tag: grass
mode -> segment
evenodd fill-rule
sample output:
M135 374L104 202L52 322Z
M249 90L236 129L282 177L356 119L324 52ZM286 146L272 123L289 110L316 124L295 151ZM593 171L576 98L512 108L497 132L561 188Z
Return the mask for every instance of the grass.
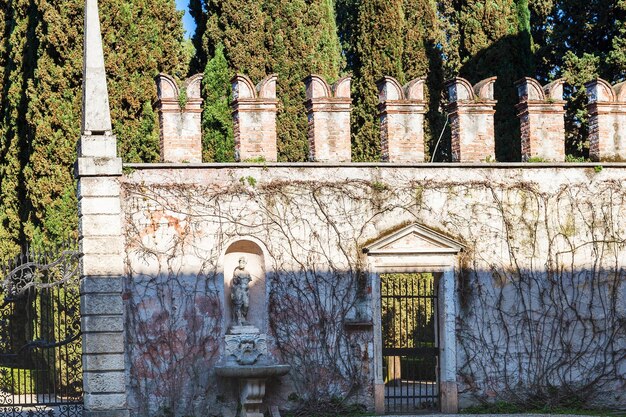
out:
M0 367L0 390L14 394L31 394L35 389L35 383L30 369L4 367Z
M614 411L598 409L590 409L570 407L552 407L548 406L540 408L528 408L507 402L500 401L492 403L469 407L461 411L462 414L518 414L522 413L537 414L568 415L580 415L603 416L608 416L615 417L621 415L614 412ZM622 416L626 416L623 412Z

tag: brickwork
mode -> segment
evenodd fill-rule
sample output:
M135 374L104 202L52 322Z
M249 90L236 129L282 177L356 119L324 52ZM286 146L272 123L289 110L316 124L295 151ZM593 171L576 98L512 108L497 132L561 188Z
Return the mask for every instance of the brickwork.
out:
M473 86L466 80L462 78L456 78L445 84L448 90L449 102L447 109L452 130L452 161L457 162L472 162L489 161L493 159L495 154L495 141L494 122L495 106L497 102L494 98L494 91L493 86L497 77L492 77L481 81Z
M586 84L588 98L589 124L590 158L594 161L626 161L626 90L624 82L612 86L604 80L597 79Z
M246 75L237 74L232 80L233 100L232 104L233 112L235 148L236 161L240 161L261 158L267 161L277 161L276 115L278 104L276 97L276 85L277 77L274 73L265 78L255 87L250 79Z
M545 303L557 321L545 327L548 334L563 327L555 308L562 294L586 294L578 290L588 280L583 271L607 271L611 279L615 262L600 254L598 244L617 240L626 233L619 215L626 199L621 197L625 164L603 164L604 170L562 164L504 170L499 166L413 164L424 161L424 79L415 79L403 87L390 76L379 81L382 159L400 164L246 164L187 166L138 164L125 176L112 133L96 0L86 0L83 123L77 161L84 397L84 417L125 417L163 414L163 404L173 404L175 415L237 415L236 382L216 377L215 364L224 359L223 338L231 311L227 276L239 254L230 251L234 241L256 242L264 260L250 289L251 313L268 326L268 348L293 369L268 391L269 404L287 404L292 392L319 394L317 387L330 386L334 395L353 395L370 410L384 410L385 384L383 373L379 272L415 271L417 265L440 275L438 388L441 412L454 412L471 391L483 397L506 387L491 382L515 379L535 357L514 349L531 341L540 347L541 339L522 334L500 344L502 331L527 323L527 315L515 305L527 292L517 292L501 278L522 279L528 274L563 277L564 287L554 287L555 303ZM473 86L460 77L447 84L454 162L490 161L494 154L494 76ZM305 80L311 161L350 162L350 77L342 78L333 86L313 74ZM271 75L254 86L249 78L239 74L232 79L237 160L260 158L276 162L276 75ZM180 110L180 92L172 77L162 74L157 78L162 160L168 162L201 162L201 75L185 80L186 105ZM562 81L542 87L533 79L518 82L524 158L563 160L563 120ZM626 158L626 89L598 80L588 84L592 158L599 161ZM567 368L572 386L598 363L613 376L623 368L622 360L607 361L603 346ZM610 340L623 308L606 312L607 328L590 336L575 329L560 339L563 348L577 338L590 347L594 340ZM612 306L623 306L624 291L602 275L593 289ZM485 317L511 313L501 327L464 326L467 308ZM442 242L436 229L451 234L467 245L462 264ZM466 267L469 286L484 285L482 294L460 294L457 284L459 266ZM391 237L388 232L410 224L418 230L433 229L425 238ZM621 403L622 374L602 387L610 401ZM567 209L567 240L544 238L564 234L562 208L585 207L584 211ZM502 305L513 305L512 310L494 310L492 295L501 289ZM565 264L553 270L552 253L572 254ZM327 355L301 355L302 346L331 352ZM624 259L624 247L610 248L616 259ZM525 201L537 201L542 210L528 210ZM591 299L579 298L578 306L591 306ZM617 338L609 349L624 345ZM571 302L561 312L569 314Z
M201 119L202 109L201 86L202 74L197 74L187 79L184 84L185 88L186 104L184 108L180 109L181 93L177 84L173 78L165 74L159 74L156 79L158 99L156 105L159 116L161 161L179 163L187 162L194 163L202 162L202 142Z
M525 78L516 83L520 102L516 107L521 126L521 152L523 161L527 161L532 158L545 161L565 161L564 132L565 101L563 99L563 80L559 79L542 87L535 79Z
M343 162L351 160L350 121L351 105L350 87L351 77L344 77L337 81L332 87L322 78L316 75L311 75L305 79L306 91L306 106L308 121L309 157L310 161L329 162Z
M424 115L426 108L424 97L424 78L414 79L402 87L394 77L385 77L377 82L379 93L379 103L381 138L381 153L383 162L424 162Z

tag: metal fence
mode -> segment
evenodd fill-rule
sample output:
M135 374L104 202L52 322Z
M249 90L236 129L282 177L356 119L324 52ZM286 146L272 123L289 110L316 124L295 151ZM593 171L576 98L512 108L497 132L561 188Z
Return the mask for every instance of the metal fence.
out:
M82 381L79 278L78 271L78 252L66 247L50 253L25 253L0 269L0 415L9 417L34 416L57 417L73 417L82 415Z

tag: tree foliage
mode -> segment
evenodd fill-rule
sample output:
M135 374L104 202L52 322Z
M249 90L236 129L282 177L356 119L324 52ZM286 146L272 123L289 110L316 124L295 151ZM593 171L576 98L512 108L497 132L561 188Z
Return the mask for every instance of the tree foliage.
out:
M459 75L474 83L491 76L498 76L495 88L495 97L498 102L496 106L495 124L496 146L496 158L501 161L512 161L519 160L521 156L519 122L514 107L518 100L514 82L525 76L532 76L532 63L530 29L530 12L527 0L471 0L456 8L456 17L459 36L458 46L459 66Z
M206 25L205 33L196 33L194 43L202 48L199 56L214 56L217 45L221 43L231 72L243 72L257 82L269 74L278 73L277 95L280 101L277 117L279 161L304 161L308 155L307 124L303 103L305 97L302 79L312 72L331 80L336 79L340 71L341 55L336 30L332 0L288 0L240 1L204 0L202 15L195 11L199 27ZM198 62L199 68L204 68L203 62Z
M77 205L72 166L76 157L75 147L80 133L80 112L81 106L83 1L75 0L29 2L24 0L8 2L3 0L0 5L0 87L0 258L14 256L26 242L36 246L59 242L77 233ZM186 74L189 57L184 53L181 17L172 0L127 0L118 2L101 2L100 11L112 117L120 155L127 161L155 161L158 157L158 135L156 119L150 104L156 99L156 88L153 78L161 71L181 76Z
M203 161L234 162L234 156L233 123L230 108L231 89L228 65L223 50L223 45L218 44L215 50L215 54L207 64L204 72L203 83L204 108L202 118L202 128L203 134L202 139Z
M604 1L600 0L544 0L545 5L537 15L543 18L534 24L533 35L540 44L535 53L538 65L537 76L545 80L561 77L565 78L567 95L569 101L566 118L566 149L568 153L580 156L588 156L586 96L584 84L595 77L601 77L612 83L622 81L626 75L626 57L623 46L626 33L624 26L626 19L626 2L619 0Z
M380 133L377 111L378 97L376 81L386 75L395 77L402 84L418 77L426 77L433 92L430 96L432 110L438 107L442 78L441 55L436 45L440 44L442 40L440 25L437 20L436 3L430 0L396 0L392 1L370 0L356 2L352 0L339 0L336 5L342 42L346 51L348 68L354 75L352 126L352 141L353 161L375 161L380 159ZM436 118L430 117L427 134L436 123Z

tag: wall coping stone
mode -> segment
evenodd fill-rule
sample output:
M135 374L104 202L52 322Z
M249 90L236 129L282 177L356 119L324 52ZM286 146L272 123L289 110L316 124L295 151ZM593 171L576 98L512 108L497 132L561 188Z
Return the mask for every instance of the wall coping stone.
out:
M626 162L516 162L474 163L470 162L464 163L460 162L454 163L447 162L443 163L396 163L374 162L281 162L247 163L242 163L123 163L124 168L139 170L162 169L220 169L243 168L309 168L313 169L318 168L352 167L375 168L437 169L448 168L510 169L511 168L534 169L569 168L594 168L601 165L603 169L612 168L626 168Z

